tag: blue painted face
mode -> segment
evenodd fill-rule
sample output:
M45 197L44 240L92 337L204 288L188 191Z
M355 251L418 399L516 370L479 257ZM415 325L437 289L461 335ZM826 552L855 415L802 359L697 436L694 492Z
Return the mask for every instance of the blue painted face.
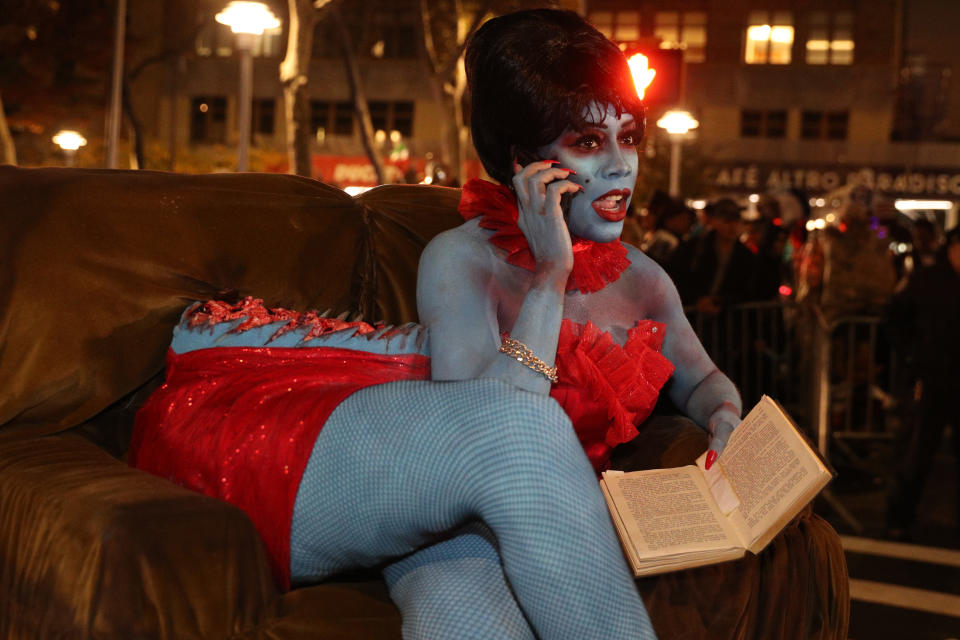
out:
M569 129L552 142L538 150L539 157L559 160L558 166L576 171L567 179L584 187L584 191L573 197L567 223L571 235L597 242L610 242L619 239L637 175L639 161L637 149L641 136L639 125L631 114L624 113L618 118L614 106L595 103L588 108L587 119L592 125L581 131Z

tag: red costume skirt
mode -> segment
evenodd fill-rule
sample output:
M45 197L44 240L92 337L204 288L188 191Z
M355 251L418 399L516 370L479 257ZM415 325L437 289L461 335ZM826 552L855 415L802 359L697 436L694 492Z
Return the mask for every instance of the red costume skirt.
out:
M330 413L349 395L364 387L396 380L430 379L430 358L416 354L386 356L339 348L262 348L218 347L178 354L168 351L166 383L153 394L137 415L130 450L130 464L209 496L225 499L246 512L263 538L275 577L284 588L289 588L289 542L293 508L301 478L317 436Z

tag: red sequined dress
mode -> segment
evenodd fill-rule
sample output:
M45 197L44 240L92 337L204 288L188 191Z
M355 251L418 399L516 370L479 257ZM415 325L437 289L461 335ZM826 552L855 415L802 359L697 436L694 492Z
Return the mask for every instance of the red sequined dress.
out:
M178 353L168 350L165 383L152 395L137 414L129 452L130 464L203 494L228 501L246 511L263 539L276 581L285 588L290 587L290 530L296 493L315 440L328 416L347 396L364 387L398 380L430 378L430 358L416 352L386 355L353 348L317 347L269 347L217 346ZM180 327L201 333L243 319L230 333L240 336L262 326L287 321L274 338L298 329L306 344L325 335L353 330L354 340L367 342L377 329L363 322L350 323L281 309L265 309L259 300L248 299L235 306L213 301L187 312Z
M315 439L332 410L350 394L369 385L404 379L430 379L429 358L418 354L382 355L346 348L220 347L168 354L166 383L154 393L138 414L130 449L131 464L204 494L229 501L247 512L263 538L277 583L289 589L289 535L296 492ZM645 319L629 330L624 346L589 322L583 325L563 320L556 359L559 379L550 392L566 411L592 464L598 473L607 467L612 447L631 440L656 403L659 391L673 372L672 364L659 352L665 329L662 324ZM248 301L235 307L206 303L222 312L204 315L199 322L211 325L247 317L234 333L283 319L292 327L312 323L314 337L346 328L318 321L316 315L262 307ZM577 239L572 287L594 292L616 279L629 264L618 242L612 252ZM498 225L515 257L524 262L523 234ZM489 197L477 197L469 182L464 189L464 203L492 202ZM354 322L358 336L373 332L376 328ZM471 209L461 204L461 212L469 220ZM504 206L498 190L497 208Z

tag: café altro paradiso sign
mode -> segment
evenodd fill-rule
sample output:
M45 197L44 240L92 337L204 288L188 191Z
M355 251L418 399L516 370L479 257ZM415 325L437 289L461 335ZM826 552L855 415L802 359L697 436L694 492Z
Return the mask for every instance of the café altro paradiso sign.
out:
M797 188L812 194L825 193L844 186L862 184L876 191L894 197L927 198L960 198L960 169L915 169L844 166L823 167L809 166L781 166L769 164L731 164L711 164L704 170L707 184L721 190L762 191Z

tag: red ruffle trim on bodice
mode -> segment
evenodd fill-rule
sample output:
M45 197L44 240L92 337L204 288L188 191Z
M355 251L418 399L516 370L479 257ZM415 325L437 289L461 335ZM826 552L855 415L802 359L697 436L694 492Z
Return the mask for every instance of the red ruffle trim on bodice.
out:
M290 529L297 490L316 438L328 416L348 396L361 388L394 380L431 378L429 358L415 354L385 356L356 350L333 348L278 348L217 347L177 354L169 350L167 360L167 381L149 399L137 415L130 450L130 464L207 495L225 500L247 512L263 539L275 578L285 589L290 587Z
M458 210L465 221L481 216L480 227L496 232L488 239L491 243L507 252L506 262L533 272L536 263L526 239L518 225L519 212L516 198L509 188L480 179L471 179L464 185ZM579 238L572 237L574 264L566 285L566 291L577 290L583 293L596 292L617 279L632 264L627 257L627 248L618 240L608 243L599 243Z
M551 396L559 402L570 418L587 455L598 474L608 468L612 448L637 436L637 426L649 416L656 404L660 390L673 373L674 367L666 357L659 352L666 327L661 323L645 319L628 331L626 343L621 347L609 333L602 331L590 322L583 325L565 319L561 326L556 362L559 380L552 388Z

